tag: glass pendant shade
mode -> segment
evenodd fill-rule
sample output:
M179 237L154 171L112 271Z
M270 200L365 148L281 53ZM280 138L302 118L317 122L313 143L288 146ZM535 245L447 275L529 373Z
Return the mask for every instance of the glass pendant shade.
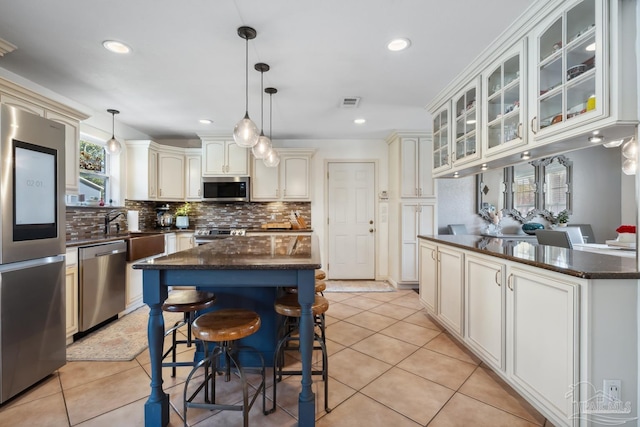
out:
M622 171L627 175L635 175L637 170L637 164L636 160L632 159L625 159L622 166Z
M269 153L263 160L265 166L270 167L277 167L280 161L280 157L277 151L278 150L272 149Z
M622 153L625 158L635 160L637 156L638 145L634 137L632 139L625 143L622 147Z
M252 147L252 152L255 158L259 159L263 159L271 152L272 148L271 140L262 133L261 134L256 145Z
M257 144L259 136L259 131L256 125L249 117L248 113L247 111L244 118L235 125L233 133L233 137L237 145L244 148L251 148Z
M106 146L106 150L109 154L114 155L119 155L122 149L121 143L114 137L113 137L107 142Z
M122 147L121 143L115 138L114 126L115 114L119 114L119 110L109 109L106 111L112 114L112 138L107 142L106 146L106 150L108 154L113 155L117 155L121 153Z

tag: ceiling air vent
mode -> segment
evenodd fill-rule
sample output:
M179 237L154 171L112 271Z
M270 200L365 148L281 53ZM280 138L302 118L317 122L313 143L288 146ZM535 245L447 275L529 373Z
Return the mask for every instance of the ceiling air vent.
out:
M344 108L357 108L359 105L360 101L360 97L344 97L341 101L341 107Z

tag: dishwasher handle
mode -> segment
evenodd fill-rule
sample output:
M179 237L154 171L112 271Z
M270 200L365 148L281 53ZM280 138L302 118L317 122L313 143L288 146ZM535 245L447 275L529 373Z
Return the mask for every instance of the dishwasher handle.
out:
M126 249L114 249L114 250L97 253L93 256L96 258L100 257L113 255L121 253L126 253Z

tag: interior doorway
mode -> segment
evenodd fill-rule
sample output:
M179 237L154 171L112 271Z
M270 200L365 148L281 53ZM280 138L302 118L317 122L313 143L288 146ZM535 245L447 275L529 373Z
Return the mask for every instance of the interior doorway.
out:
M348 279L371 280L375 279L375 184L375 162L328 162L327 190L328 270L327 274L330 279Z

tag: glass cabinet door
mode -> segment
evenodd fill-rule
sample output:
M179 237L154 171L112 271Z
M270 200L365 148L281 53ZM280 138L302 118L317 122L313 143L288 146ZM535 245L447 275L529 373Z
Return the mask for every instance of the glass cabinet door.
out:
M596 0L584 0L573 7L569 9L549 25L537 39L538 47L537 64L539 91L537 105L537 120L531 121L534 132L573 121L578 117L597 109L596 76L597 66L600 62L596 29Z
M486 154L523 142L522 134L523 110L521 106L524 101L523 96L524 86L521 82L521 72L523 68L523 47L521 43L517 49L506 55L506 58L502 60L492 68L484 75L485 103L484 111L486 124L485 135Z
M477 134L476 127L479 119L478 115L479 109L476 104L478 92L477 85L473 85L462 92L454 101L455 120L454 121L455 132L454 155L454 163L457 163L479 157L477 147Z
M450 167L449 158L449 108L447 107L435 114L433 121L433 170L444 169Z

